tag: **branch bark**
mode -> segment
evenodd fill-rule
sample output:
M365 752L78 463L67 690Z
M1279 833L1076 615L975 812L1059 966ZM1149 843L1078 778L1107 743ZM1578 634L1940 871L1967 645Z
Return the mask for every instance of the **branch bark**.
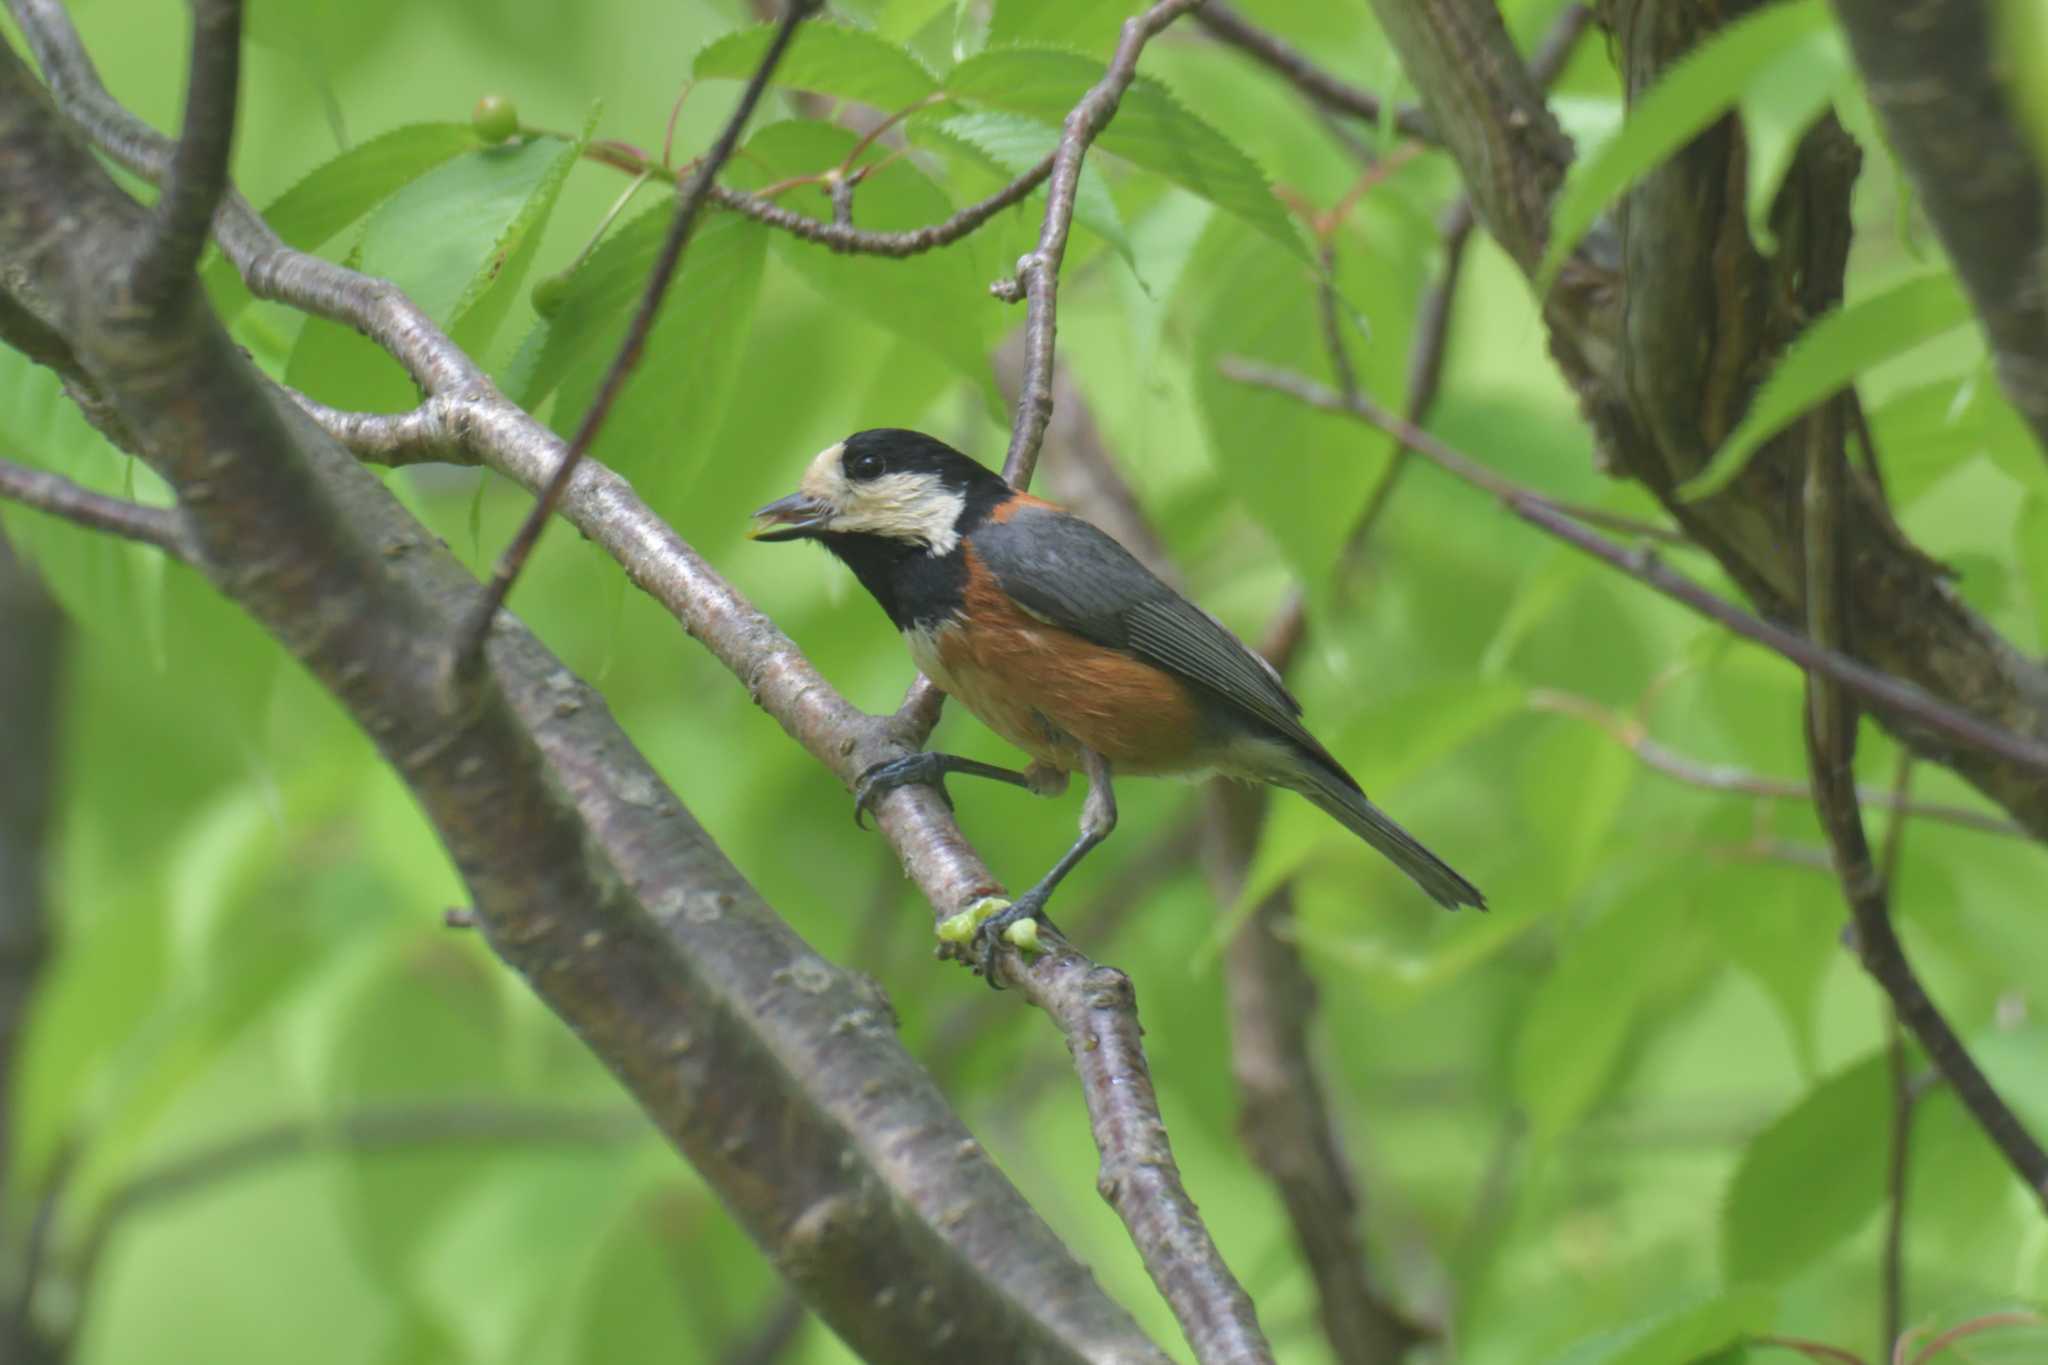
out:
M1731 120L1724 120L1637 183L1616 214L1618 261L1602 237L1580 250L1543 306L1551 350L1594 430L1604 467L1641 481L1772 621L1799 620L1803 599L1797 438L1776 441L1720 496L1683 503L1673 493L1739 419L1771 361L1808 321L1839 299L1857 154L1834 121L1824 118L1799 149L1774 209L1775 257L1759 257L1749 239L1743 204L1746 149ZM1529 272L1546 238L1548 208L1569 154L1486 0L1375 0L1375 8L1466 182L1481 222ZM1898 531L1874 490L1858 479L1845 492L1850 631L1865 661L2022 738L2048 738L2048 675L1961 602L1930 563ZM1751 0L1711 8L1616 0L1602 10L1632 100L1713 28L1755 7ZM2030 766L1965 745L1885 703L1871 713L1917 754L1952 767L2039 837L2048 836L2048 786Z
M2048 455L2048 233L2048 191L2013 106L2006 63L1998 53L1993 0L1834 0L1834 7L1877 113L1987 331L2000 384Z
M191 290L169 311L137 313L126 285L146 214L110 181L45 103L11 53L0 53L0 263L47 283L60 332L182 499L212 580L274 632L356 717L415 793L464 875L486 937L614 1070L817 1310L858 1351L889 1356L916 1342L996 1358L1163 1360L1005 1182L893 1038L886 1004L872 988L815 957L770 913L609 721L600 700L509 621L492 634L487 672L469 709L451 716L433 675L436 654L476 599L474 584L365 472L249 366ZM482 378L388 287L355 291L348 301L438 387ZM269 249L252 276L313 289L351 285L346 273ZM42 46L61 46L69 25L42 0L15 0ZM230 250L265 246L263 229L231 200L222 212ZM736 610L718 629L745 637L758 620ZM931 1295L882 1294L906 1276L931 1286ZM123 145L156 163L163 148L139 136ZM59 66L75 78L83 59L60 53Z

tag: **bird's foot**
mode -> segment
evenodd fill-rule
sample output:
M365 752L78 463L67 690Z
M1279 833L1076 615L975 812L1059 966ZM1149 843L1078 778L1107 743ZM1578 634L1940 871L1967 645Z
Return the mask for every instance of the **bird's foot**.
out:
M875 764L863 772L856 781L854 818L857 828L865 828L865 817L872 812L875 803L888 792L905 785L929 785L935 788L950 810L953 804L944 784L947 767L945 755L931 752L921 752Z
M995 956L1004 942L1030 957L1046 950L1040 938L1040 926L1055 933L1059 932L1045 913L1046 894L1035 889L1013 902L999 897L985 897L940 923L937 935L944 941L956 944L974 943L973 958L976 968L991 988L1001 989L994 972Z

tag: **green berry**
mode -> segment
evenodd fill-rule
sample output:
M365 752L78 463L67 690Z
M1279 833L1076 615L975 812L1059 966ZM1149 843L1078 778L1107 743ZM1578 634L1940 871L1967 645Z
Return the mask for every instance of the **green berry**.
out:
M567 270L542 277L531 287L530 300L536 313L545 318L552 318L559 312L565 301L572 272Z
M479 99L473 109L471 117L473 129L485 143L494 145L508 141L520 131L518 110L512 101L502 95L488 94Z

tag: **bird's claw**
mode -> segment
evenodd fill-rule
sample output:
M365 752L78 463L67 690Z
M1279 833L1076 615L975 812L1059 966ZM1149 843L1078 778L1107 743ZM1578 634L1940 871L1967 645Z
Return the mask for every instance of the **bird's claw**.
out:
M874 764L864 771L856 781L854 818L857 828L866 828L866 816L873 811L876 802L890 791L905 785L929 785L935 788L949 810L954 807L943 781L945 769L940 755L922 752Z
M1040 938L1040 928L1058 932L1044 912L1045 895L1030 891L1013 903L998 897L985 897L940 923L937 933L942 940L956 944L973 943L975 967L991 988L1000 989L993 966L1001 944L1007 943L1029 957L1046 950Z

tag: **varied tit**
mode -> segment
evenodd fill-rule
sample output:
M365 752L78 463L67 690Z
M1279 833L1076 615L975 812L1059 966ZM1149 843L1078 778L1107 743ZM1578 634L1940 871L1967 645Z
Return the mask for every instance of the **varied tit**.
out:
M1298 791L1374 847L1444 907L1485 906L1481 892L1368 801L1356 782L1300 722L1301 709L1270 665L1211 616L1176 593L1102 530L1054 505L1011 488L1002 478L937 439L908 429L859 431L815 457L795 493L759 509L751 537L763 541L816 539L849 567L900 630L916 665L931 681L1033 759L1022 773L943 753L919 753L869 770L857 785L857 814L897 785L940 784L948 772L995 778L1048 796L1062 792L1076 769L1089 780L1078 839L1040 881L982 927L985 973L1002 930L1025 917L1042 920L1052 890L1116 825L1112 775L1217 773Z

